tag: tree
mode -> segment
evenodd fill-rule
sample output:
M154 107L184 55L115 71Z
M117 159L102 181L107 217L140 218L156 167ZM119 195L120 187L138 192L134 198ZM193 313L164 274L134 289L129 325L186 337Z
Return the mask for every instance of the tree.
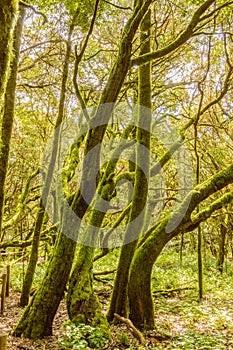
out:
M27 307L19 323L15 329L14 334L20 336L23 332L27 337L36 338L41 337L52 333L52 322L61 299L68 279L75 249L75 243L73 240L59 232L56 242L55 250L40 288L35 297L32 304ZM85 146L85 154L101 142L103 138L106 127L111 115L112 107L111 103L116 101L118 95L129 67L131 55L132 40L143 16L152 2L148 0L141 4L136 5L132 14L127 23L123 32L117 58L111 70L105 89L102 94L95 116L92 120L93 130L91 129L88 134ZM82 218L87 208L87 204L83 198L82 192L88 191L94 181L93 175L89 170L89 162L84 162L83 167L83 171L80 188L76 193L71 206L73 210L79 218ZM90 161L94 168L98 168L99 154L95 153ZM67 225L68 221L71 226L69 214L67 218L63 216L63 225ZM96 121L101 120L101 127L94 127ZM93 197L93 193L87 193L88 198ZM62 281L58 278L56 276L62 277ZM67 215L65 211L63 215Z
M167 242L180 233L189 232L198 227L201 222L205 220L216 210L222 207L232 201L232 191L222 196L206 208L195 215L191 216L197 205L207 198L213 193L233 182L232 173L233 166L231 165L208 180L197 186L187 196L176 211L163 219L156 226L151 228L149 237L139 245L138 250L135 254L131 267L129 281L129 291L130 317L139 328L151 328L151 323L154 316L152 309L147 307L151 300L150 283L151 271L154 263ZM175 224L175 229L167 231L168 222ZM176 226L176 221L183 217L181 223ZM185 210L190 199L187 212L184 215Z
M82 137L76 139L70 150L62 170L60 188L56 190L56 204L59 208L60 227L57 237L54 250L44 277L31 303L27 307L15 330L15 334L35 338L51 334L53 319L68 281L67 305L70 318L76 323L89 321L95 323L100 314L98 301L93 290L93 266L95 241L89 246L81 245L74 268L70 277L78 237L80 233L80 220L85 219L90 225L85 232L84 237L95 234L100 236L99 229L112 219L113 223L103 240L106 243L114 230L122 222L127 222L124 244L130 241L128 237L133 234L134 241L122 247L121 255L110 310L108 316L111 321L115 312L125 315L129 312L130 317L138 328L154 328L154 320L150 284L152 267L166 243L179 234L194 230L214 212L231 201L232 166L228 167L224 166L207 181L204 175L199 185L183 194L182 202L176 194L178 186L173 156L185 141L193 152L193 133L190 128L201 116L203 124L209 114L214 114L214 108L219 109L231 86L232 68L229 59L220 78L220 89L206 91L207 81L198 75L206 74L206 46L204 30L212 24L211 31L216 29L218 16L227 8L228 1L214 8L214 0L203 1L200 5L192 4L183 12L177 7L181 24L174 26L177 21L174 16L170 22L166 18L160 18L161 26L165 28L165 35L161 34L156 16L154 33L158 35L155 42L149 40L140 42L139 27L149 33L149 8L153 6L153 1L134 1L134 7L127 19L125 17L120 29L120 38L117 51L110 56L109 51L105 53L113 65L110 70L103 68L105 74L100 76L101 59L92 60L95 55L90 53L93 43L90 36L94 23L98 29L98 23L104 23L106 16L93 17L87 35L79 34L83 41L79 55L77 46L74 51L75 58L73 80L75 95L81 106L83 119L86 118L88 127ZM100 156L101 148L108 137L111 141L114 136L123 134L130 141L137 141L135 166L131 167L132 159L128 163L112 160L100 168ZM138 124L133 126L123 123L115 127L111 120L116 108L115 103L128 97L130 102L138 91L138 103L150 109L139 108ZM150 106L162 115L161 120L165 120L171 115L180 133L168 147L155 137L156 122L152 126L150 133L151 117ZM126 209L116 214L110 214L111 202L114 198L117 181L127 178L133 185L133 194L132 201ZM157 193L164 193L162 187L155 186L153 201L148 200L148 182L160 173L162 167L165 177L167 199L156 198ZM201 62L193 58L195 68L199 74L188 65L191 43L199 53L200 47L205 47ZM190 81L178 82L169 78L177 66L189 66L187 74L183 73L182 78L191 77ZM89 90L85 85L92 72L101 89L99 95ZM96 105L93 116L85 109L86 103L92 101ZM160 217L153 222L157 206L161 200L163 207ZM98 210L98 203L101 199L108 203L104 211ZM200 86L203 92L203 103L201 103L195 85ZM80 171L79 184L75 183L75 171L78 167ZM190 91L182 91L181 86L194 84ZM151 167L150 160L150 152L155 155L156 161ZM206 130L203 125L197 124L198 132ZM142 214L136 225L133 220ZM78 221L70 213L70 207L75 214ZM197 205L201 207L199 213L195 212ZM143 158L144 172L140 167ZM78 159L83 153L83 163ZM123 150L117 148L118 156ZM152 85L149 77L152 70ZM107 4L106 11L113 5ZM218 62L218 68L224 64ZM158 83L162 75L162 84ZM214 34L208 31L207 36ZM202 146L198 143L198 151ZM70 97L73 91L68 91ZM176 203L173 209L172 202Z
M1 54L0 65L0 113L1 129L0 150L1 164L3 160L3 166L1 166L0 179L0 239L2 234L2 220L4 201L4 197L5 183L9 150L9 144L11 135L12 123L12 110L13 106L9 106L9 94L11 93L10 89L13 89L12 94L15 91L14 86L9 85L17 78L15 77L17 70L17 59L14 60L13 67L14 71L11 76L11 81L8 86L8 102L8 110L4 112L4 99L7 87L7 83L10 75L10 66L13 55L12 51L13 47L14 28L16 23L18 8L18 0L6 0L1 3L0 10L0 35L1 39L0 50ZM14 95L10 97L14 99ZM9 117L9 111L11 115Z
M60 127L64 117L64 109L67 83L70 57L71 53L71 45L72 35L75 27L75 23L79 12L79 8L75 13L70 27L67 42L67 46L63 70L61 89L59 104L58 115L56 120L54 136L52 149L52 153L47 172L41 200L39 206L34 230L31 254L24 281L20 301L20 306L27 306L35 270L38 258L38 251L40 239L40 235L45 215L45 208L47 203L47 199L51 187L52 177L55 167L57 156L59 149Z

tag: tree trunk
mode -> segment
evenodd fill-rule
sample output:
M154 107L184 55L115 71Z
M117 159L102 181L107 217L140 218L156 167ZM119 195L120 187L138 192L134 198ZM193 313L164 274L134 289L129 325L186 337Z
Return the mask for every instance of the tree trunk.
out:
M52 334L52 323L58 307L63 296L67 281L68 280L76 246L76 242L60 232L55 247L55 253L51 259L45 275L36 294L26 308L19 322L14 331L14 336L19 336L23 333L25 337L35 339Z
M222 224L221 222L220 227L219 245L218 257L217 266L218 270L221 274L223 273L223 269L225 254L225 244L227 231L227 227L226 224Z
M96 309L94 300L95 300L93 288L93 266L94 248L89 246L82 245L79 251L77 261L74 269L70 279L67 297L67 308L70 320L76 324L83 323L87 324L89 319L91 321L95 314L95 309Z
M99 326L104 333L106 337L110 339L111 337L109 329L109 325L106 319L102 314L102 307L94 291L93 286L93 261L95 248L91 247L82 245L80 249L77 261L71 277L67 297L67 307L70 320L77 325L82 323L91 325L95 327Z
M5 94L6 86L9 74L11 57L12 57L13 39L13 35L14 27L16 23L16 16L18 8L18 0L2 0L0 7L0 39L1 37L0 46L0 101L1 115L3 108L3 99Z
M24 11L25 10L21 9L21 17L18 21L16 29L14 31L14 25L17 8L17 4L15 1L3 0L0 6L0 53L1 57L0 62L0 120L1 124L0 139L0 218L0 242L2 235L2 219L4 206L5 190L5 183L7 171L10 145L14 115L15 97L16 83L19 55L20 41L23 23ZM14 57L12 54L12 47L14 50ZM9 12L4 11L7 7ZM5 101L3 100L5 95Z
M154 318L154 311L153 302L151 294L151 273L153 265L166 244L170 239L168 234L166 234L165 229L168 220L164 220L157 229L153 242L150 243L148 238L147 244L143 243L137 250L131 265L128 288L129 304L130 310L129 317L137 328L142 329L152 329L155 327Z
M150 159L150 140L151 118L151 62L144 65L139 67L139 72L138 125L136 136L137 143L136 156L135 179L135 184L133 192L132 205L127 228L125 235L124 244L122 248L116 275L110 306L108 313L108 320L112 321L114 317L114 312L122 316L127 316L127 291L128 277L130 266L137 244L138 238L144 225L145 209L147 201ZM141 33L141 47L140 54L142 55L150 51L150 36L151 16L150 9L140 25Z
M93 266L95 247L95 242L97 241L99 230L108 208L111 199L114 194L115 188L115 184L113 180L109 175L114 171L117 163L116 159L113 156L113 160L109 161L106 171L98 186L97 194L99 193L95 201L92 202L92 208L94 208L90 219L90 223L85 234L86 244L81 246L75 266L69 282L69 286L67 296L67 309L71 321L77 325L81 323L90 324L93 326L100 326L105 333L106 337L110 339L109 325L106 319L102 314L101 305L99 302L98 297L94 294L93 283ZM98 211L101 205L102 200L106 201L104 211Z
M189 192L180 205L174 212L169 214L146 233L147 238L137 249L131 266L128 287L128 291L130 310L130 318L135 325L141 329L146 328L148 329L153 328L154 317L153 312L153 305L151 293L149 288L151 281L151 273L153 265L162 250L169 241L180 233L190 232L198 227L202 221L206 220L214 211L219 209L231 202L233 196L232 192L219 198L197 214L195 215L192 214L196 207L213 193L220 190L232 182L232 175L233 165L230 166L214 175L212 177L201 184L196 186L193 190ZM180 224L171 231L167 232L165 231L172 226L178 222Z
M51 156L46 175L46 177L42 192L42 197L40 201L35 224L31 253L28 265L23 284L20 300L20 306L26 306L28 303L31 288L33 281L35 271L38 258L38 252L40 241L41 230L43 225L45 213L45 209L47 202L50 190L53 177L53 174L57 158L59 148L60 136L60 126L64 118L64 109L66 92L67 80L68 80L69 64L71 52L71 41L74 28L74 23L77 13L76 13L70 26L69 31L65 58L63 68L61 88L59 103L58 113L55 126Z

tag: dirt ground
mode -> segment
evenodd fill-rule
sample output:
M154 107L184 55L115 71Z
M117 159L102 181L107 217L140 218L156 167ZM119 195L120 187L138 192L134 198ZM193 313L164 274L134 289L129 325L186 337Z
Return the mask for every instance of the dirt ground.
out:
M14 327L17 323L23 311L18 305L20 293L15 292L11 291L9 296L6 300L4 315L0 315L0 333L8 333L7 349L16 350L62 350L61 346L57 340L63 335L62 326L63 323L69 319L66 312L65 300L62 301L59 308L54 321L53 328L53 335L39 340L33 340L22 338L15 337L11 335L12 331ZM131 334L128 329L124 324L121 324L116 326L112 326L111 329L113 337L112 343L105 346L104 349L114 350L117 349L125 349L130 346L123 345L119 342L118 337L119 333L123 333L127 334L129 340L131 345L133 344L138 349L138 342Z
M61 303L57 314L54 323L53 336L47 337L41 340L29 340L29 339L13 337L11 333L19 318L23 310L18 305L20 293L12 292L11 290L10 295L6 300L4 315L0 315L0 332L7 332L8 334L7 349L16 350L22 349L23 350L32 350L36 349L45 350L61 350L61 346L57 343L57 339L62 336L62 331L61 324L67 320L67 316L65 308L65 303L63 300Z

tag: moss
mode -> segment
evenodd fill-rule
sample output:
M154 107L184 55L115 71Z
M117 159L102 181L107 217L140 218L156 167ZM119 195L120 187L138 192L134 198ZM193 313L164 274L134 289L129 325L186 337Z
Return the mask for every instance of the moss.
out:
M18 1L14 0L2 0L0 7L0 38L1 36L0 47L1 56L0 63L0 103L2 103L5 91L10 69L10 63L12 55L13 47L13 33L16 22L17 15L18 9Z
M15 333L19 336L22 334L29 338L39 338L52 334L52 322L60 302L63 296L67 281L69 276L74 254L76 243L65 235L59 233L57 239L53 257L50 261L44 277L41 282L39 289L31 303L26 310L15 329Z
M78 165L80 159L79 155L80 147L84 138L83 135L77 139L72 145L70 149L69 155L66 157L65 161L65 165L62 170L62 181L61 188L58 189L58 193L65 193L66 197L68 196L70 192L69 187L69 183L74 176L75 175L75 171Z
M96 303L97 307L96 310L95 315L92 321L92 326L96 327L100 327L102 331L107 339L111 340L111 336L110 327L108 322L105 316L103 316L101 308L101 305L97 297L96 299Z
M111 336L109 329L109 325L106 319L102 314L101 304L100 303L97 296L95 295L93 287L93 272L92 274L94 251L94 247L82 246L80 249L77 261L71 277L67 297L67 307L70 319L74 324L78 325L83 323L91 325L95 327L100 327L103 332L109 340Z
M0 172L0 238L2 238L2 219L5 191L5 183L7 171L11 137L14 117L15 94L18 64L19 57L20 41L24 14L21 10L21 17L18 21L14 34L10 32L14 30L13 21L14 14L6 15L6 18L1 18L3 16L2 12L4 12L4 7L0 7L0 51L2 55L0 65L0 106L4 96L4 110L0 111L1 128L0 143L0 165L1 163ZM5 33L6 37L1 35L2 27L7 19L13 22L7 23ZM14 58L10 59L13 39L14 37L14 43L13 47L15 54ZM4 49L4 45L8 45L6 49L8 54ZM16 11L16 6L15 9L9 9L9 11Z

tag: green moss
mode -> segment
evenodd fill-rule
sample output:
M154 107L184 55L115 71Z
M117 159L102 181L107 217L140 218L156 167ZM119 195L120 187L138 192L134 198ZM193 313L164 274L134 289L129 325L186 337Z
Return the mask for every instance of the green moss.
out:
M18 1L14 0L2 0L0 7L0 38L1 36L0 45L0 50L1 54L0 63L0 101L1 103L5 92L7 80L9 75L10 67L10 63L12 55L13 39L13 33L16 22L17 15L18 9Z
M67 297L67 305L69 316L72 322L77 326L84 323L90 325L94 327L100 327L106 338L110 339L111 335L109 329L109 325L106 319L102 314L101 304L100 303L97 296L95 295L93 287L93 271L92 273L93 266L94 248L92 247L82 245L80 249L76 263L70 281Z

